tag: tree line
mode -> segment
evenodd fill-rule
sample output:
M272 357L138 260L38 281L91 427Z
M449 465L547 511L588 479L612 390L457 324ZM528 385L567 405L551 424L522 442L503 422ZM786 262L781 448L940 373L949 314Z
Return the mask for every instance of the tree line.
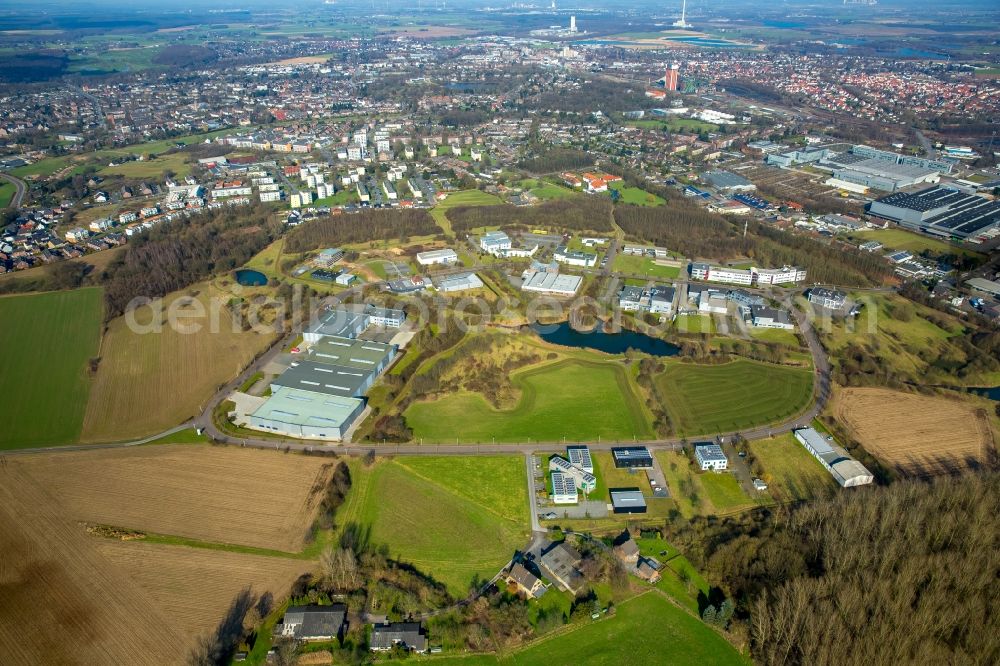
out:
M756 221L747 221L747 235L742 234L743 220L730 221L691 204L679 203L654 208L619 204L614 211L615 222L630 236L667 247L688 256L722 261L734 257L747 257L764 267L779 267L786 264L806 268L810 281L849 286L868 286L880 283L891 274L891 268L880 256L842 248L790 233Z
M125 312L127 305L136 297L158 298L212 276L242 266L282 233L282 223L274 220L268 207L226 208L166 222L132 238L124 251L117 255L101 273L98 281L103 284L106 304L105 317L109 320Z
M376 240L405 239L415 236L434 235L443 233L426 210L420 209L387 210L379 209L368 209L354 214L346 215L334 215L310 221L297 227L286 236L285 249L289 252L303 252L323 247L354 243L362 243Z
M533 207L518 207L507 205L485 206L462 206L453 208L448 211L448 217L455 232L467 232L479 227L494 226L510 228L520 228L529 231L536 228L563 229L578 231L608 232L612 230L610 201L602 197L575 197L566 199L551 200Z

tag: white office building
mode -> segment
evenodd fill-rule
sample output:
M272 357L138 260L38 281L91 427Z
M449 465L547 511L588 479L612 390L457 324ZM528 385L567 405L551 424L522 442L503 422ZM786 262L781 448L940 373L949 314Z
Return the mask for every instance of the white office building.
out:
M575 504L578 500L576 487L574 478L557 471L551 472L551 490L550 499L556 504Z
M702 471L713 470L719 471L728 469L728 459L720 445L714 444L701 444L695 446L695 457Z

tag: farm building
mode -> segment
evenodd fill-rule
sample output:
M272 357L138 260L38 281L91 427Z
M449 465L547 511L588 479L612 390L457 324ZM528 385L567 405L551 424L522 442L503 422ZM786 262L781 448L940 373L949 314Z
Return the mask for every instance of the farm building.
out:
M438 264L451 265L458 262L459 258L456 252L451 249L437 249L418 253L416 257L418 264L425 266Z
M553 471L551 474L551 490L550 499L556 504L575 504L577 501L577 492L575 479L571 476L560 471Z
M717 470L726 470L728 467L728 459L720 445L709 443L695 445L695 456L702 472L710 469Z
M859 462L853 459L845 450L838 446L830 439L824 437L812 427L793 431L796 438L831 474L841 487L851 487L873 483L874 478L870 471Z
M557 273L540 271L529 269L522 274L523 281L522 290L561 296L572 296L577 292L582 282L582 278L574 275L561 275Z
M571 477L574 481L576 486L586 494L592 492L596 487L596 478L593 474L573 465L566 459L556 455L551 457L549 463L549 469L554 473L560 473L565 476Z
M443 276L435 279L435 285L439 291L446 292L451 292L483 288L484 284L480 278L473 272L454 275Z
M649 469L653 468L653 458L649 451L646 447L638 446L636 447L618 447L612 448L613 459L616 468L645 469Z
M312 605L287 607L281 623L275 627L275 633L281 636L307 641L328 641L342 638L346 616L347 607L341 603L328 606Z
M422 632L420 622L394 622L396 623L378 624L372 625L371 635L369 643L371 651L388 651L398 646L411 651L422 653L427 651L427 638Z
M585 581L577 568L583 557L571 546L563 540L551 546L543 552L539 560L541 571L561 589L575 594L582 588Z
M641 492L638 488L624 488L620 489L610 489L610 496L614 514L620 514L625 513L629 514L640 513L646 513L647 507L645 500Z
M567 448L568 459L571 464L591 474L594 472L594 467L592 457L588 447L584 446L572 446Z
M506 576L506 581L515 585L520 593L530 598L540 598L547 590L543 582L519 562L513 565Z
M331 395L287 387L279 387L258 409L248 416L248 427L294 437L308 439L340 440L362 412L365 404L363 399Z

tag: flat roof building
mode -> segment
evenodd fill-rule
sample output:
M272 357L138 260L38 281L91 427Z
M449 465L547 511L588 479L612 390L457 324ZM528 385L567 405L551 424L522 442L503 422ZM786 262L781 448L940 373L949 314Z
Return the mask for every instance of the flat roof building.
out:
M597 255L580 251L570 250L565 246L558 246L553 253L553 258L557 261L575 266L590 267L596 265L597 259Z
M276 391L280 387L292 388L335 396L352 397L362 396L375 380L377 373L361 368L316 362L306 359L293 361L289 368L280 375L271 380L272 391Z
M355 338L368 327L368 320L363 311L338 307L325 313L321 313L317 321L308 328L303 334L303 341L308 342L315 342L325 335L346 338Z
M567 460L559 456L551 456L549 463L549 467L553 475L558 474L572 478L575 482L576 487L585 493L589 493L596 489L596 478L593 474L573 465Z
M641 492L636 488L624 488L622 489L610 489L610 495L613 511L615 514L629 513L627 514L643 513L647 513L647 505L644 497Z
M896 192L872 202L867 209L871 215L894 221L906 228L949 239L979 241L1000 230L1000 200L992 200L976 194L967 193L950 186L939 185L916 192Z
M567 453L571 464L591 474L595 471L590 451L587 446L572 446L567 448Z
M441 264L449 265L457 263L459 258L456 252L451 249L437 249L418 253L416 257L418 264L426 266L428 265Z
M529 269L522 274L523 282L521 290L566 297L575 295L582 282L582 278L579 276L540 271Z
M304 439L340 440L364 409L365 402L360 398L331 395L287 387L278 387L269 399L248 417L248 425L252 428Z
M720 445L709 443L695 445L695 455L701 470L706 471L710 469L717 470L726 470L728 467L728 459Z
M975 290L990 294L994 296L1000 296L1000 283L983 278L973 278L966 281L966 285Z
M443 276L435 278L434 282L437 289L442 292L452 292L483 288L484 284L480 278L473 272Z
M705 172L702 177L713 187L719 190L728 192L739 191L752 191L757 188L752 182L745 178L736 174L726 171L720 170Z
M308 351L299 358L319 363L323 363L351 367L365 370L372 373L377 374L390 364L398 349L395 345L377 342L330 336L325 336L316 342L311 344Z
M550 476L551 491L550 498L555 504L576 504L578 497L575 479L571 476L560 471L553 471Z
M854 459L842 448L834 443L832 438L826 438L814 429L810 427L793 431L796 438L831 474L841 487L851 487L873 483L874 476L859 462Z
M653 467L653 461L652 456L647 448L643 446L635 447L618 447L612 448L613 459L616 468L621 468L644 469Z

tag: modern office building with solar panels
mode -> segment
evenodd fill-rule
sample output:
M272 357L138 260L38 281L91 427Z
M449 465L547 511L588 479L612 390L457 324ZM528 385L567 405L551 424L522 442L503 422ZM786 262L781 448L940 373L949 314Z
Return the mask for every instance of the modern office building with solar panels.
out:
M869 214L893 221L911 230L949 239L978 242L1000 233L1000 200L992 200L982 196L961 191L945 184L915 192L896 192L876 200L869 205Z

